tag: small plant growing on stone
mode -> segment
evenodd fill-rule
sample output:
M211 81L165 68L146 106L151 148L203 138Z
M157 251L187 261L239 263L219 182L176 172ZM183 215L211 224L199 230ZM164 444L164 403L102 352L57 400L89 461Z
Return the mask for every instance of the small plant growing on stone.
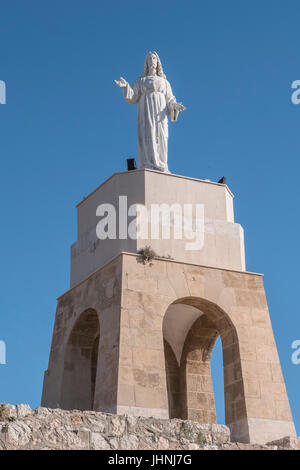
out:
M5 406L4 404L0 404L0 421L4 421L5 417L4 416Z
M8 421L3 427L1 431L1 432L6 433L8 432L9 425Z
M0 421L14 422L17 418L14 416L5 416L5 412L6 406L5 404L0 404Z
M144 246L146 247L142 248L138 251L138 255L140 255L142 259L143 264L145 264L149 263L150 267L153 264L152 261L157 255L154 250L152 250L150 246Z
M201 432L199 432L196 442L199 446L200 446L204 444L204 440L203 436Z

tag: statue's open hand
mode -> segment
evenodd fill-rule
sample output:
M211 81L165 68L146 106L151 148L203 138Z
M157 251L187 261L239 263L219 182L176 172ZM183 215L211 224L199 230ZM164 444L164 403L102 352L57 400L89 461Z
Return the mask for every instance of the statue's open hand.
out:
M120 80L114 80L117 85L122 88L125 87L126 87L127 83L127 81L122 77L120 77Z
M176 110L180 112L185 110L187 108L180 102L178 103L176 103L175 106Z

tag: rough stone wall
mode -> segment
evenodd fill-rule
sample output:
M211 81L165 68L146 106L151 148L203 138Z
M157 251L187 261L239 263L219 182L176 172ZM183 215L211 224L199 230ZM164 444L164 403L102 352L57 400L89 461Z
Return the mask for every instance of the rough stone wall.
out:
M294 438L288 437L264 446L261 445L230 443L230 432L227 426L212 424L201 424L187 420L173 419L169 420L108 414L90 411L66 411L59 409L38 408L34 411L27 405L16 405L0 404L0 450L19 450L23 449L34 450L148 450L252 450L256 449L267 450L300 449L300 438Z

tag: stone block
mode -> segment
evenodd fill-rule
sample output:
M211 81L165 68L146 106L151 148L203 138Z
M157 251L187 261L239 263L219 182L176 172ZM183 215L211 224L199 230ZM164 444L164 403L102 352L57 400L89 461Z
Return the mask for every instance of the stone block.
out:
M127 384L119 383L118 390L118 405L134 406L136 405L135 396L134 386L132 385Z

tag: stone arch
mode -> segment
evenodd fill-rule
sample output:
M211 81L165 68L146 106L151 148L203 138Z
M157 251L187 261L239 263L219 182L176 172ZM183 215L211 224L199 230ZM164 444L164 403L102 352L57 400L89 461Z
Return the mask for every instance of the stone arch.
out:
M223 355L225 414L226 424L229 425L245 417L246 411L244 387L241 370L241 362L238 338L235 326L225 311L214 303L203 298L193 297L186 297L177 300L170 305L165 314L163 321L163 327L166 376L170 417L185 419L191 419L203 423L216 423L216 415L210 365L211 355L216 339L221 336Z
M94 402L97 367L99 351L100 325L96 310L90 308L86 310L79 316L74 325L70 334L65 348L63 378L62 383L60 408L65 409L93 410Z

